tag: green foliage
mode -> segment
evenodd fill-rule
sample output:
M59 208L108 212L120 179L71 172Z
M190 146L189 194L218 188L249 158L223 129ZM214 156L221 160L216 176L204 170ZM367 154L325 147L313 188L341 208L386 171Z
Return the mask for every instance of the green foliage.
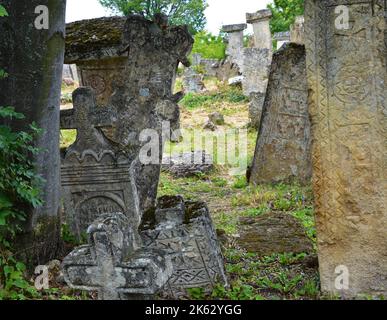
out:
M211 106L215 103L219 103L223 102L234 103L234 104L248 102L248 97L244 96L242 91L237 88L226 88L228 89L221 90L217 92L213 92L201 94L190 93L186 94L181 103L182 106L190 110L192 110L201 107Z
M216 59L221 60L225 58L226 46L224 39L220 36L215 36L207 32L203 31L197 33L194 38L195 42L191 53L196 53L201 54L202 58L209 59Z
M295 21L296 16L303 15L304 11L304 0L274 0L273 3L268 5L268 7L272 12L272 16L270 24L272 33L286 31L288 31L290 27Z
M8 14L5 8L1 5L0 6L0 17L8 16Z
M206 0L99 0L102 5L116 12L122 13L126 15L135 13L143 16L148 19L152 20L155 14L163 13L169 17L169 21L171 25L188 25L190 32L194 34L204 29L206 23L205 10L207 8L207 4Z

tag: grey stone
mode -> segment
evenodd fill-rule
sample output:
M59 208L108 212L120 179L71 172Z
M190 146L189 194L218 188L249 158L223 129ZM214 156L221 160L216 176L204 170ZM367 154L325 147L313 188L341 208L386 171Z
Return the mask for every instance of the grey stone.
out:
M205 88L203 80L204 76L201 74L195 71L196 70L192 67L188 67L190 68L186 68L186 69L183 76L183 87L185 92L188 93L199 93L203 92Z
M291 36L289 31L285 31L287 32L278 32L274 34L273 39L277 41L277 49L279 49L286 43L290 42L291 40L290 38Z
M241 76L235 76L237 77L233 77L229 79L228 80L228 85L231 86L242 86L243 78L245 77Z
M62 266L65 281L72 288L80 290L97 291L99 300L131 300L150 299L155 297L161 288L165 285L172 274L172 266L170 258L164 251L156 249L141 249L141 243L137 230L133 226L127 216L119 212L101 215L88 229L89 244L77 248L64 259Z
M180 154L169 157L164 157L162 169L165 171L170 173L174 176L179 178L184 177L188 177L197 176L202 174L206 174L210 172L214 169L213 159L212 159L211 155L205 153L205 151L194 151L196 152L184 153Z
M22 209L27 219L23 227L23 232L19 233L14 251L19 253L19 258L34 266L45 263L56 256L59 247L60 227L59 219L60 209L60 165L59 142L59 117L64 48L65 10L65 0L52 1L44 0L16 1L10 0L5 0L0 3L5 7L10 16L0 18L0 66L10 75L6 78L0 80L0 106L13 106L16 111L24 114L25 118L8 122L15 131L30 131L30 123L34 122L43 131L33 142L34 147L39 148L40 152L30 159L36 166L36 173L44 179L41 192L42 205L35 208L30 207ZM38 16L33 9L40 5L45 5L50 11L50 21L48 30L39 30L32 25Z
M62 128L77 128L77 134L76 140L66 151L63 156L61 175L64 206L66 220L73 234L80 239L87 228L99 215L108 213L121 212L127 215L133 225L139 225L141 217L138 192L136 184L136 162L139 156L128 154L108 140L101 131L101 127L110 125L116 116L112 110L109 114L105 108L97 109L94 91L90 88L81 87L74 91L73 96L74 109L62 111Z
M299 45L290 43L274 54L267 93L264 105L252 169L251 180L254 184L286 182L296 181L302 184L309 184L311 176L311 151L310 124L308 112L308 96L306 80L305 51L304 47Z
M312 125L313 149L312 159L313 165L313 180L321 286L323 293L339 295L344 298L353 298L360 294L370 296L387 295L387 239L386 156L387 152L386 137L387 92L386 88L387 78L387 2L382 0L368 1L310 0L305 2L305 42L306 46L308 87L310 95L309 106ZM350 17L348 28L338 22L340 16L335 12L338 5L345 5ZM339 285L342 279L337 275L349 276L348 287Z
M303 45L305 44L304 37L305 30L304 21L304 17L302 16L297 16L295 20L294 24L291 25L290 30L290 40L291 42Z
M207 121L203 127L204 130L216 131L217 130L217 126L210 120L207 120Z
M162 291L163 297L176 299L187 298L187 289L192 288L202 288L206 292L211 292L215 284L229 285L225 274L222 254L218 243L217 238L207 206L203 203L191 202L185 202L182 197L176 197L164 197L159 199L157 207L155 211L144 217L143 223L140 229L143 240L146 247L150 248L166 250L171 258L173 267L173 272L167 284Z
M250 94L249 113L249 117L250 121L249 126L258 130L260 124L265 97L266 93L264 92L260 92L256 93L254 92Z
M241 54L244 44L243 31L247 28L247 24L236 24L234 25L228 25L222 27L223 32L226 32L228 37L228 45L226 50L226 54L229 58L230 62L235 64L240 67L242 63L242 58Z
M301 222L288 213L273 212L254 218L241 218L239 224L238 230L239 236L236 241L240 247L252 253L256 253L261 256L269 256L275 253L313 253L313 248L312 241L309 239Z
M128 150L131 155L138 155L145 142L140 141L140 133L145 129L155 129L160 135L160 157L163 149L162 124L165 121L169 122L172 131L178 129L180 112L177 102L184 96L180 93L173 95L172 91L178 63L189 64L187 56L192 49L193 41L186 27L172 27L162 26L138 16L133 15L127 18L113 17L82 21L68 25L66 43L66 63L76 63L82 75L81 84L88 85L96 91L96 113L103 115L115 114L103 120L100 126L105 137L111 142L124 150ZM137 163L135 167L136 175L136 184L139 195L140 210L145 211L153 206L155 202L161 164L161 157L160 164L153 164L145 165Z
M223 125L225 124L225 120L223 115L222 114L218 112L214 112L209 115L209 120L215 124L216 125Z
M254 38L254 47L260 49L268 49L271 53L272 49L272 41L270 27L270 21L272 14L270 10L266 9L253 13L247 13L246 18L247 22L253 26Z

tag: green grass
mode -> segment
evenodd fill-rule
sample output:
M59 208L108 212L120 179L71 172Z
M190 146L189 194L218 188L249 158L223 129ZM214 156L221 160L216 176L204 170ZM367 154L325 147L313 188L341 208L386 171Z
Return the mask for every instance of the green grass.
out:
M244 96L241 89L237 88L228 88L217 91L199 94L191 93L186 94L182 101L180 103L181 105L189 110L193 110L199 108L211 108L218 104L229 103L233 104L248 103L248 97Z

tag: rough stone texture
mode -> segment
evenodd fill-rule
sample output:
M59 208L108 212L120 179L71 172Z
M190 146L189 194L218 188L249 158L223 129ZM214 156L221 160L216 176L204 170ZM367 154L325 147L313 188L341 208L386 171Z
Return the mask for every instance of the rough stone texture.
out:
M243 93L248 96L253 93L265 93L266 91L270 69L270 65L272 57L271 51L267 49L249 48L245 48L243 51L243 64L241 70L243 77L242 85L243 89Z
M174 176L179 178L184 177L188 177L197 176L201 174L206 174L210 172L214 169L213 159L212 159L211 155L205 153L205 151L194 151L196 152L178 154L170 157L164 157L162 169L170 173Z
M203 58L200 54L196 53L192 55L192 65L195 66L195 65L200 66L204 69L206 77L207 76L216 77L220 66L220 62L216 59L207 59Z
M340 294L345 297L352 297L361 293L374 295L381 294L387 297L387 243L386 158L386 82L387 78L386 67L387 48L386 35L386 1L381 0L369 1L327 1L307 0L306 4L305 17L305 29L307 56L308 83L310 94L310 113L312 122L314 187L321 284L323 292ZM335 29L335 6L342 4L348 6L350 17L350 29ZM339 266L347 266L349 273L349 290L339 290L335 285L336 276L335 269Z
M226 50L226 54L229 58L231 63L241 66L242 62L242 51L244 44L243 31L247 28L247 24L237 24L233 25L227 25L222 27L223 32L226 32L228 36L228 45Z
M260 124L262 113L266 92L259 92L257 93L251 93L250 95L249 112L249 116L250 122L249 126L258 130Z
M230 62L232 61L228 58L225 59L219 63L219 68L217 69L216 76L220 81L227 82L229 79L240 75L239 67L237 64Z
M161 140L161 125L163 121L169 121L172 130L179 129L179 109L177 103L182 97L181 93L173 95L172 90L179 62L189 66L187 56L192 49L193 41L186 27L169 27L152 22L138 16L130 16L124 21L118 17L87 20L68 27L70 38L74 43L66 52L66 59L79 65L82 70L85 64L89 68L100 68L102 70L89 72L91 76L96 75L99 80L89 84L96 91L98 110L103 109L117 115L110 119L109 128L101 129L108 139L134 155L138 155L145 142L140 141L139 136L144 129L154 129L158 132ZM136 183L139 194L141 211L145 211L153 206L155 202L161 164L136 165L137 177ZM107 28L109 32L106 37L102 33L100 28ZM163 145L160 141L160 152ZM90 46L90 53L86 48Z
M217 126L211 121L209 120L204 124L203 129L206 130L215 131L217 130Z
M96 106L95 95L92 89L80 87L73 94L74 109L67 113L74 112L66 118L62 117L62 123L66 119L67 123L74 122L74 126L69 126L77 129L77 137L75 143L68 148L63 156L61 173L63 200L67 224L74 235L81 239L90 224L102 214L122 212L128 217L133 226L139 226L141 219L135 169L138 156L126 153L115 146L106 138L99 127L110 121L108 116L98 117L96 113ZM66 127L64 122L62 127Z
M308 97L306 79L305 50L303 46L292 44L288 44L274 54L267 94L265 99L259 133L252 169L251 180L254 184L298 181L303 184L309 183L311 175L310 152L310 125L308 113Z
M99 300L140 300L154 298L160 289L165 285L172 274L172 266L170 258L165 252L157 249L139 249L141 245L137 231L126 216L122 213L111 213L102 215L91 224L87 231L89 239L89 244L77 248L64 259L62 266L65 281L72 288L80 290L97 291Z
M290 42L291 40L291 35L289 31L285 31L287 32L279 32L275 33L273 39L276 40L277 40L277 49L279 49L286 43Z
M291 42L303 45L305 44L304 37L305 30L304 21L304 17L302 16L297 16L295 21L293 25L290 26L290 40Z
M237 242L240 247L250 252L263 256L269 256L275 253L309 253L313 252L313 247L312 242L308 237L302 224L290 214L277 212L273 212L256 218L241 218L238 232L240 236L238 237Z
M187 288L203 288L208 293L216 283L227 285L227 281L224 269L223 259L216 235L208 209L204 203L186 202L179 196L177 197L164 197L159 199L157 208L154 213L146 216L141 227L143 240L146 247L150 248L166 250L169 254L172 260L173 268L173 272L167 284L162 291L164 297L177 299L187 297Z
M75 64L64 64L63 68L62 79L71 79L76 82L79 83L79 81L78 72Z
M272 14L270 10L266 9L265 10L261 10L255 13L247 13L246 16L247 23L252 24L253 28L254 36L254 46L255 48L272 50L272 40L270 28L270 21Z
M209 115L209 120L213 122L214 124L219 125L223 125L225 124L225 120L223 115L222 114L218 112L214 112Z
M243 51L243 65L241 69L243 76L242 86L244 94L250 98L249 113L250 122L253 127L258 128L262 112L264 99L266 92L272 57L271 50L255 48L245 48Z
M196 70L192 67L188 67L190 68L186 68L186 69L183 76L183 83L184 91L187 93L198 93L202 92L205 88L203 80L204 76L201 74L195 71Z
M21 208L27 215L23 233L18 239L20 247L15 249L23 259L32 265L43 264L54 257L58 249L59 233L60 179L59 130L59 121L60 99L64 49L65 9L65 0L56 1L40 0L19 1L3 0L1 3L9 13L9 17L1 17L0 22L0 65L9 75L6 79L0 79L0 106L12 106L19 112L25 114L25 120L13 120L9 123L15 131L28 131L30 123L34 122L44 131L34 142L34 146L42 151L32 159L36 165L36 172L45 180L41 194L44 204L36 209L30 208ZM49 30L39 30L32 26L37 16L33 9L39 5L46 5L49 10Z

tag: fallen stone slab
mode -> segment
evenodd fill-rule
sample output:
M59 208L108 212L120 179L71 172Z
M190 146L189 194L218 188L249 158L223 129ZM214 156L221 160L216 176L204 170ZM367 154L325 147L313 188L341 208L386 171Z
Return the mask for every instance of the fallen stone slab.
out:
M180 154L169 157L164 157L163 161L162 170L170 173L176 177L190 177L210 173L214 168L213 160L211 155L207 154L203 151L194 151L196 152L184 153Z
M254 218L240 218L239 235L237 241L238 245L249 252L256 253L262 256L269 256L275 253L311 253L313 250L312 242L308 237L302 224L290 214L286 213L273 212Z

